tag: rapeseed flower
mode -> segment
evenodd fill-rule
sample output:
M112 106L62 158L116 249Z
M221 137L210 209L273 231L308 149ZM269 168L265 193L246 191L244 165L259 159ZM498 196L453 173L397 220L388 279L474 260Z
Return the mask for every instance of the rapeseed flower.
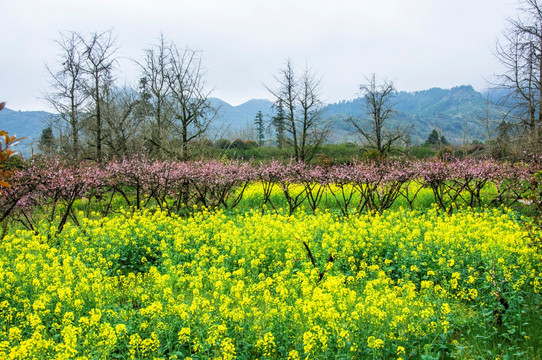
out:
M528 247L522 230L513 213L489 210L475 215L467 211L445 216L434 210L423 212L402 210L342 219L328 211L315 214L296 213L291 216L281 214L202 212L187 218L167 216L166 212L143 210L81 221L81 228L73 226L54 238L48 239L23 230L6 236L0 246L0 358L30 358L39 352L44 358L109 357L113 353L136 359L163 358L165 349L179 358L249 358L255 354L271 358L324 358L337 357L362 358L368 354L391 358L434 351L423 347L429 339L446 338L464 323L461 317L469 309L469 320L483 324L487 313L492 314L500 293L523 299L541 289L542 269L536 250ZM515 321L511 315L505 321Z

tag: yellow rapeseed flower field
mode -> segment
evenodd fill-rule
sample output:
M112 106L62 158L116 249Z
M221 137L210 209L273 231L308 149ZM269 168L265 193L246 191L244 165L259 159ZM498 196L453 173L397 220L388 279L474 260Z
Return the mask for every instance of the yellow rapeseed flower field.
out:
M463 210L450 216L439 214L436 209L409 211L403 209L342 219L329 212L282 214L251 211L233 213L203 211L184 218L157 210L123 211L105 218L94 216L82 220L80 228L69 224L59 236L46 236L20 230L6 236L0 245L0 359L338 359L476 358L503 357L513 353L536 357L536 324L529 320L540 315L542 268L541 255L532 245L515 212L501 208L483 211ZM507 347L494 346L501 340Z

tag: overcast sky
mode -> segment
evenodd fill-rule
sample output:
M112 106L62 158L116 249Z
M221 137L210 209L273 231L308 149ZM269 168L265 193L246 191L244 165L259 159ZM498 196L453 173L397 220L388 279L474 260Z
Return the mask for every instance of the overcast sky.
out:
M122 77L126 82L135 84L139 76L137 69L129 59L141 59L143 50L156 42L161 32L170 40L182 47L186 46L203 51L204 65L207 70L207 83L215 89L212 95L235 105L253 98L271 98L264 85L274 87L273 74L289 59L301 70L306 64L322 77L322 99L327 103L355 97L364 78L374 73L379 77L394 81L398 90L412 91L438 87L446 88L469 83L477 90L485 89L499 67L492 53L496 40L504 30L505 18L516 14L517 0L223 0L92 0L16 0L2 2L0 12L0 101L6 101L9 108L17 110L51 110L40 99L40 93L48 90L45 63L54 68L58 49L55 43L62 31L101 32L112 28L117 36L119 51Z

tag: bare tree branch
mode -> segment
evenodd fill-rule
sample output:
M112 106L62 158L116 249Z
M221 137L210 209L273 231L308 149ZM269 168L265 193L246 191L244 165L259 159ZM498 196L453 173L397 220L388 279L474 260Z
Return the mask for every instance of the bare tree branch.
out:
M508 24L501 41L497 42L494 54L504 67L505 71L497 76L497 85L509 92L502 102L511 110L507 114L510 125L514 124L519 128L532 140L532 144L537 143L540 136L542 120L542 113L541 108L542 98L542 7L538 0L521 0L517 18L506 19Z
M84 65L83 69L86 76L85 89L89 97L92 101L87 110L90 115L91 124L89 123L87 129L94 135L91 136L90 145L96 148L96 160L101 163L103 159L102 145L104 138L103 131L104 121L102 111L103 102L107 92L114 82L113 77L114 67L117 61L115 55L117 50L116 43L112 30L100 33L95 32L90 34L88 38L78 35L79 39L84 48L83 56L84 58Z
M74 159L78 159L81 151L80 138L84 120L84 108L87 103L89 96L83 89L84 78L85 74L84 69L84 50L80 35L74 32L69 32L65 33L60 33L60 39L56 42L60 50L58 57L59 69L54 69L49 66L45 66L49 76L49 83L51 90L43 94L44 100L50 104L58 114L58 118L61 123L60 133L65 125L66 129L67 142L62 143L61 146L66 155L70 155Z
M175 123L174 132L179 136L180 144L180 158L186 161L189 157L189 150L188 143L205 133L217 115L217 109L213 108L209 101L209 97L212 91L207 88L205 82L205 73L202 66L201 52L186 48L181 50L174 44L170 44L168 48L168 65L166 75L167 84L171 92L172 104L172 108Z
M319 98L320 86L320 79L307 66L299 79L295 77L293 66L289 59L284 66L275 77L278 86L276 90L266 87L269 92L275 97L275 105L280 111L280 118L277 119L276 125L280 126L280 134L279 144L283 140L293 148L294 152L294 158L299 161L310 161L327 136L327 129L324 125L321 117L322 103ZM282 137L284 132L290 135Z
M394 112L393 105L394 107L393 99L396 93L394 83L385 81L383 84L377 85L376 76L374 73L370 78L366 78L367 83L360 85L360 89L365 105L366 118L349 117L348 121L358 132L363 142L375 149L381 154L385 155L391 151L392 146L404 137L407 133L407 127L398 124L393 127L389 124Z

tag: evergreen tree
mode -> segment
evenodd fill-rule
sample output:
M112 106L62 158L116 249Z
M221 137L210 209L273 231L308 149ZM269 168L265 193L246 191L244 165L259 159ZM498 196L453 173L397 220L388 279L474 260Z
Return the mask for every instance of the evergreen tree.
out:
M428 145L435 145L439 144L439 135L435 128L429 135L425 143Z
M447 145L449 145L449 143L443 134L442 136L441 134L440 143L442 146Z
M52 128L53 127L49 126L45 128L42 131L38 145L38 147L41 151L45 153L49 153L53 152L54 148L54 138Z
M257 134L258 143L260 147L263 146L264 136L264 120L263 115L261 111L258 111L258 112L255 118L255 126Z
M276 110L276 115L272 118L272 122L271 124L275 129L277 144L278 147L282 149L284 145L285 127L285 120L286 118L284 108L282 101L278 101L278 105L275 106Z
M153 113L153 107L151 102L152 96L149 90L149 85L147 77L141 77L139 81L138 92L138 98L137 105L135 111L135 115L143 119Z
M425 142L425 145L430 145L428 146L435 145L440 145L440 146L444 145L448 145L448 142L444 136L439 134L439 132L435 129L433 129L433 130L430 134Z

